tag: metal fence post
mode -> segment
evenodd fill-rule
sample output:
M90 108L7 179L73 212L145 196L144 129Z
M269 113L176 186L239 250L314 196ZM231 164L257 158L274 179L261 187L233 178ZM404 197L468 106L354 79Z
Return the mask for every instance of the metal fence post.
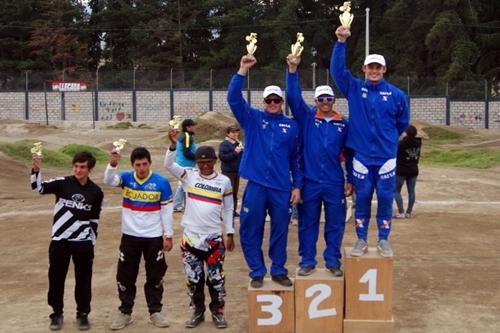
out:
M251 105L251 98L250 81L250 70L248 70L247 77L247 103L248 103L250 107Z
M175 114L174 107L174 101L173 82L173 68L171 68L170 71L170 119L173 119Z
M489 100L488 85L488 81L486 80L484 80L485 98L485 129L489 129Z
M213 111L213 96L212 75L213 70L211 69L210 68L209 83L209 111Z
M133 81L132 100L132 121L135 122L137 121L137 103L136 84L136 70L138 69L138 65L134 63L133 68Z
M49 125L48 114L48 108L47 95L47 91L46 82L45 79L43 83L44 91L44 97L45 111L46 123L47 127Z
M64 121L66 120L66 116L65 99L65 92L63 91L61 91L61 120Z
M25 71L25 120L29 120L29 84L28 75L29 71Z
M451 109L449 91L449 84L450 83L446 82L446 116L445 114L446 121L446 125L449 126L450 126L451 122Z

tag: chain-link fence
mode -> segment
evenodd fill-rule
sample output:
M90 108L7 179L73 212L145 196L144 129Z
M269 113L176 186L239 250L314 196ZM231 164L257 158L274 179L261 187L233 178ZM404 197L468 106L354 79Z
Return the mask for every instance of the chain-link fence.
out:
M154 90L187 89L215 90L226 88L232 76L237 70L236 65L234 69L217 69L199 70L172 68L144 69L140 67L134 69L117 71L101 68L94 72L46 72L30 71L10 73L0 73L0 91L43 91L44 83L55 81L69 82L73 81L86 82L89 90ZM499 98L497 90L487 80L444 82L438 78L418 78L414 76L399 76L387 75L387 80L402 89L411 97L432 97L445 96L454 99L495 99ZM247 89L261 89L270 84L275 84L285 88L287 68L280 70L274 70L252 69L247 80ZM328 68L314 67L299 70L303 89L313 89L318 85L326 84L334 86ZM359 72L354 74L361 78L363 74Z

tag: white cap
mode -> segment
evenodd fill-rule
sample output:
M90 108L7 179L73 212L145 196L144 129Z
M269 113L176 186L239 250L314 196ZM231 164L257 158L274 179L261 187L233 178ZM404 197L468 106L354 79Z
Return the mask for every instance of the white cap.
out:
M326 95L333 96L334 98L334 93L331 87L327 85L320 85L322 86L318 86L315 90L314 98L316 98L322 95Z
M376 63L382 65L382 66L386 66L386 62L384 57L382 55L376 54L370 54L365 58L364 65L367 65L372 63Z
M271 86L267 86L264 90L263 95L264 99L270 95L274 94L282 98L283 98L283 94L281 88L277 86L273 85L269 85Z

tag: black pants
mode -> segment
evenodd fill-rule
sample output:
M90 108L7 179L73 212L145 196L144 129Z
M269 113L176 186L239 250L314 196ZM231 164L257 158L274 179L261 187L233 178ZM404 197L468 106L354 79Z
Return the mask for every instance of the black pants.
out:
M62 314L64 305L63 301L64 297L64 293L65 281L71 257L74 265L75 285L74 295L77 306L77 314L90 313L92 268L94 255L94 245L89 241L51 241L49 249L49 269L48 274L49 280L48 303L53 309L55 314Z
M233 191L234 210L235 214L237 212L238 194L239 187L240 177L238 172L221 172L230 179Z
M146 282L144 286L144 291L148 307L150 314L162 311L163 278L167 269L163 251L163 237L149 238L144 238L131 236L123 234L121 239L120 250L120 256L118 262L117 277L116 275L119 296L121 303L119 309L122 313L131 314L133 309L136 292L136 287L135 285L138 273L141 256L144 256L146 275Z

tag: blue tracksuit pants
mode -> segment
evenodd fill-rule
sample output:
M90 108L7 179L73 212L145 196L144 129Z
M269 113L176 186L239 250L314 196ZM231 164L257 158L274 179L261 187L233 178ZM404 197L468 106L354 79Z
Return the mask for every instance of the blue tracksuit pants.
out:
M251 271L249 275L252 278L265 276L267 272L262 251L262 244L264 235L265 221L266 215L269 214L271 219L270 231L269 256L271 260L271 276L285 275L289 274L285 266L287 258L287 246L288 228L291 216L290 199L290 192L273 189L263 186L251 181L248 181L243 197L240 215L240 241L245 259Z
M392 203L394 199L394 191L396 179L395 175L396 159L391 159L380 165L365 165L355 158L353 162L353 174L356 196L355 224L357 235L359 239L367 240L369 223L371 215L371 203L374 191L376 190L378 206L376 220L377 218L378 232L379 240L387 240L391 231L392 209Z
M346 205L343 185L323 184L308 180L305 180L301 194L303 203L299 205L299 254L301 257L300 266L313 268L317 265L316 256L316 245L319 234L320 217L322 205L323 204L325 208L325 213L324 236L326 247L323 254L325 262L326 268L340 268L341 251L340 250L344 233L346 213Z

